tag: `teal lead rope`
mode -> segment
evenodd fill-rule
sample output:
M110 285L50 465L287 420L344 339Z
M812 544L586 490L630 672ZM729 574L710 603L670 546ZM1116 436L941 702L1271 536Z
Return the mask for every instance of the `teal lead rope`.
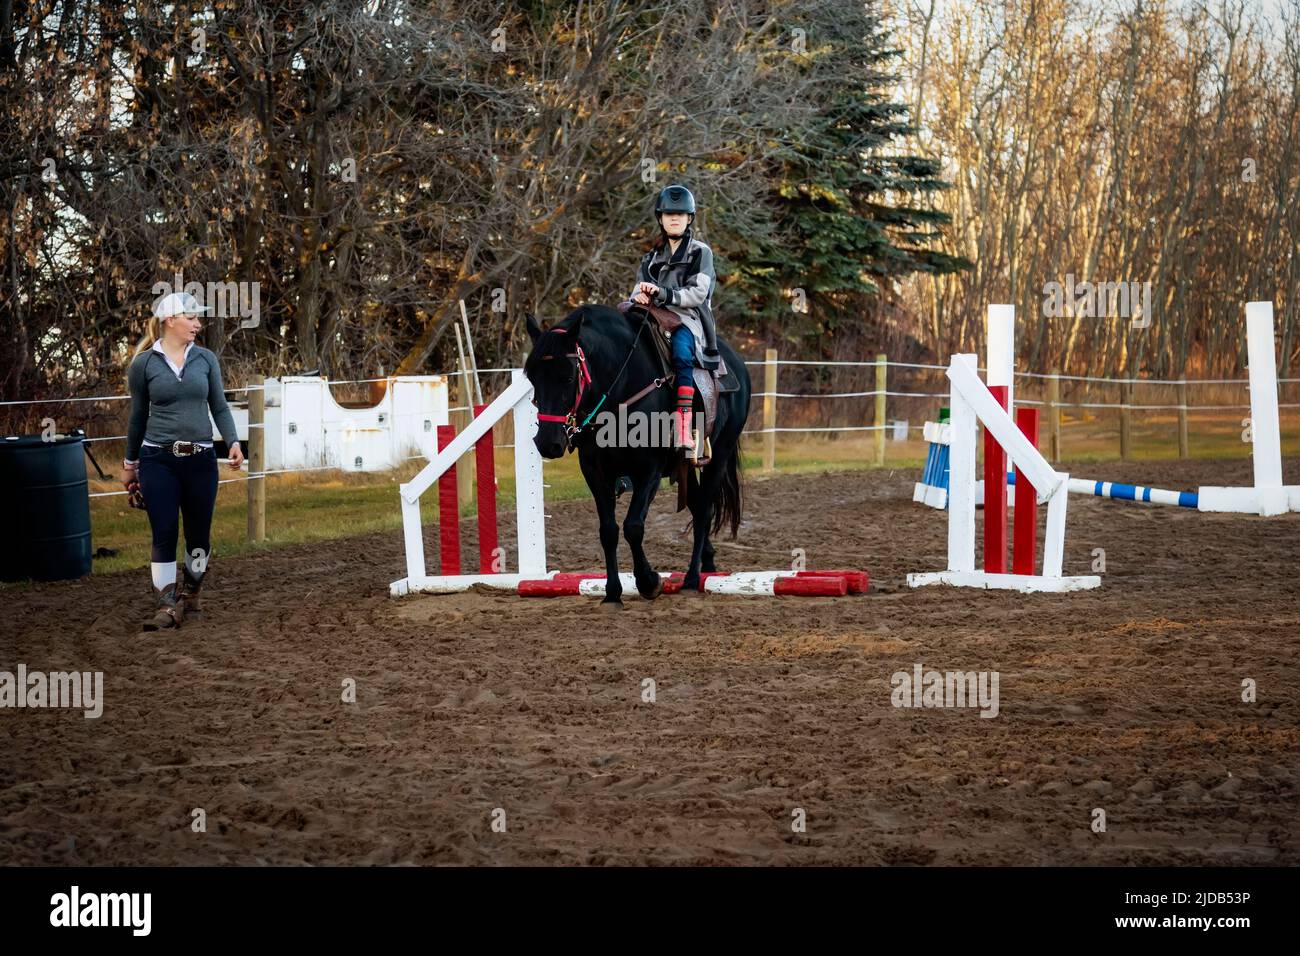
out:
M604 393L595 407L588 415L583 422L576 427L572 435L576 436L588 425L603 405L613 389L621 379L638 346L642 330L647 321L643 318L642 322L638 327L636 336L627 357L610 387Z

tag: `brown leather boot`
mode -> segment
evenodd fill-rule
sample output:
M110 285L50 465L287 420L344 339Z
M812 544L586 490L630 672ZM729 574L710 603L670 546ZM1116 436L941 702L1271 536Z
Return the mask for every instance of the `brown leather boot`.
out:
M143 624L143 631L153 631L180 627L184 617L184 604L177 598L177 588L175 584L169 584L159 594L159 603L158 608L152 618Z
M202 610L200 593L207 573L197 576L192 575L188 568L182 568L182 580L178 599L184 606L184 616L197 618L202 616Z

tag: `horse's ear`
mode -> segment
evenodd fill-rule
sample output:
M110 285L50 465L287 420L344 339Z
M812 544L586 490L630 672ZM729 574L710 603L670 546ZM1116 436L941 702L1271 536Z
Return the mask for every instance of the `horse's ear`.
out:
M531 339L535 344L539 337L544 333L536 316L529 312L526 315L526 328Z

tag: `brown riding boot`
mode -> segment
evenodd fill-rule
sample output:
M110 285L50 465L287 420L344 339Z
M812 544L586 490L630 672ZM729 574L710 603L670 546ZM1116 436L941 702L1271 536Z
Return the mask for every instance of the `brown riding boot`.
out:
M192 575L188 568L183 568L181 585L178 599L184 606L184 616L198 618L202 616L202 610L200 593L207 573L196 576Z
M184 615L184 606L177 596L177 588L175 584L169 584L159 594L159 606L151 619L143 624L143 630L151 631L181 627Z

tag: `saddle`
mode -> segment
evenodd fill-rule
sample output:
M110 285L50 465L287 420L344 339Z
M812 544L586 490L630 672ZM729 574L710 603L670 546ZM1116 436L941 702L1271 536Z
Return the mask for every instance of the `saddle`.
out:
M700 438L701 443L707 438L710 442L716 425L718 398L720 394L737 391L740 383L736 375L729 370L724 359L720 357L716 369L711 370L703 366L697 341L692 374L698 399L704 414L704 434ZM652 305L645 306L625 300L618 305L618 310L632 321L636 320L638 312L648 314L653 320L660 334L651 335L662 376L671 381L675 374L672 361L670 339L672 331L682 324L682 318L668 309ZM694 464L701 466L709 461L704 450L699 448Z

